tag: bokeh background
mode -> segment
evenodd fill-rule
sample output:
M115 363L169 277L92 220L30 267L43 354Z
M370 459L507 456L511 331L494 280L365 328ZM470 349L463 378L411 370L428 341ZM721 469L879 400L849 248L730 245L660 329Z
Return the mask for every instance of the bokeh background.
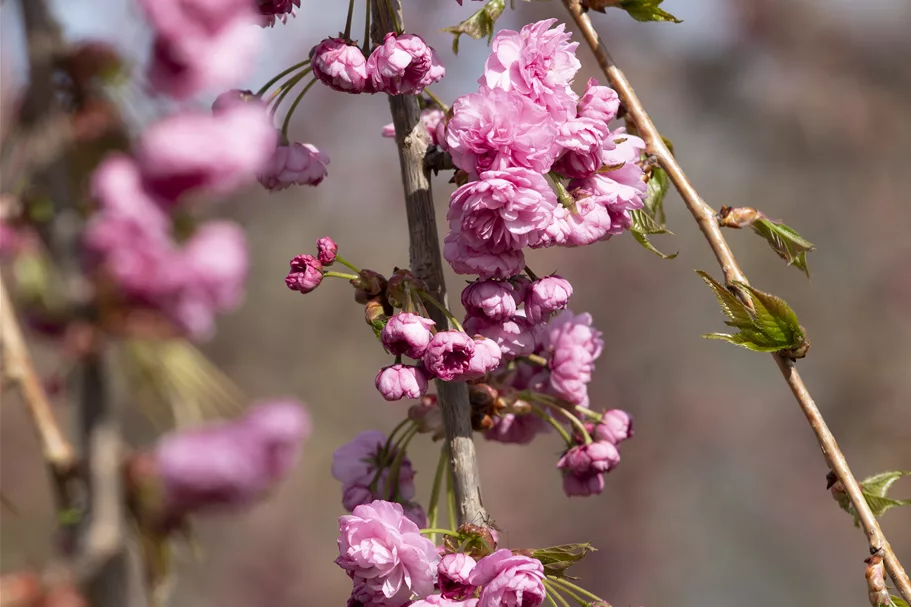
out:
M754 285L782 296L796 309L813 342L801 370L857 476L911 465L911 173L907 167L911 149L911 5L901 0L667 0L664 7L684 20L680 25L635 23L618 10L594 16L595 23L704 198L713 205L753 206L792 225L819 247L809 258L812 280L782 263L751 231L726 234ZM555 465L560 445L550 435L525 448L478 441L485 504L510 548L592 540L599 550L575 572L615 606L856 606L866 604L862 561L867 555L865 538L825 490L826 467L811 432L770 358L698 337L722 327L722 315L693 269L721 272L676 193L665 203L673 236L657 237L657 246L680 257L664 262L624 236L588 248L532 252L528 262L540 274L558 270L575 284L574 310L591 312L607 343L591 388L593 406L626 409L635 416L637 436L623 445L622 461L599 498L566 500ZM311 250L316 237L332 234L348 259L383 272L407 263L407 238L396 154L379 130L390 118L382 96L346 96L318 87L308 95L292 125L293 138L314 143L331 155L330 177L320 186L271 194L253 187L214 209L243 223L251 239L252 267L245 306L221 320L217 336L202 347L251 397L292 394L307 402L316 428L297 471L274 498L244 515L211 517L195 525L205 561L180 552L174 605L198 607L281 607L344 605L351 585L333 562L341 495L329 471L333 450L365 428L391 429L408 406L383 402L372 385L377 368L387 363L344 284L329 282L306 298L287 291L281 282L290 256ZM7 393L0 414L0 488L18 510L1 513L3 571L46 561L54 519L40 453L18 400ZM488 47L464 38L459 56L453 56L442 28L466 18L478 5L441 0L405 0L406 23L440 51L449 73L435 92L447 101L475 89ZM54 4L70 38L105 37L140 65L150 37L131 2L123 0L58 1ZM305 0L296 19L263 34L268 48L248 86L254 89L281 68L304 57L318 40L343 28L346 3ZM15 97L24 68L15 2L2 5L3 95ZM911 566L911 509L890 511L881 521L897 553ZM560 2L517 2L498 24L509 28L550 16L567 17ZM421 499L429 493L437 447L424 440L412 449ZM168 109L132 95L131 114L137 126ZM441 221L452 186L441 176L433 182ZM130 438L140 444L154 438L147 424L133 420ZM597 69L584 45L578 87ZM895 494L911 498L911 481L899 481ZM43 360L53 369L53 347L45 346ZM462 279L449 275L455 291Z

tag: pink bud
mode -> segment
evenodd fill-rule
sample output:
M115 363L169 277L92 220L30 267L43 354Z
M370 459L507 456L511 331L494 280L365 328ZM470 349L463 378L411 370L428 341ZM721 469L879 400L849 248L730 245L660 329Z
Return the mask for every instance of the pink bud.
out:
M439 331L431 340L423 356L423 362L428 371L440 379L450 381L461 375L471 371L471 359L475 350L475 341L466 334L460 331Z
M319 239L317 241L318 258L323 266L328 266L333 264L336 258L338 247L334 240L327 236Z
M458 379L464 381L483 377L498 367L501 360L502 354L499 346L495 341L478 335L475 339L475 346L474 351L471 357L468 371L458 376Z
M426 375L420 367L398 364L380 369L375 380L376 387L386 401L397 401L403 398L418 399L426 393L428 386Z
M369 85L366 62L367 61L359 47L353 43L346 43L342 38L327 38L315 46L310 52L311 64L314 76L334 90L356 94L364 92L373 92L366 89Z
M504 321L510 319L516 313L516 301L514 297L514 289L508 282L489 280L484 280L469 284L462 292L461 301L467 313L483 315L493 321Z
M566 308L573 293L572 285L568 281L557 275L552 275L533 282L526 295L525 302L525 309L528 320L535 324L547 322L553 312Z
M387 352L394 355L405 355L411 358L420 359L424 354L432 338L431 329L435 323L431 320L409 312L403 312L390 318L383 330L381 336L382 343Z
M476 561L469 555L462 553L451 553L443 556L438 567L438 583L443 599L462 600L472 597L476 589L474 585L468 583L469 575L476 565Z
M617 445L623 441L634 436L633 427L633 419L627 412L618 409L615 409L604 412L601 422L595 425L593 430L592 437L597 441L605 441Z
M445 69L440 63L436 52L419 36L412 34L397 35L391 32L386 35L383 44L373 50L366 64L367 73L373 88L376 92L385 92L391 95L408 94L419 94L426 87L440 80L445 74Z
M295 7L300 7L300 0L258 0L258 8L260 13L263 17L262 24L264 26L274 27L276 21L286 22L289 15L294 18L296 12Z
M580 117L590 118L604 124L608 123L615 118L620 106L620 102L617 93L612 89L606 86L599 86L597 80L593 78L588 81L585 92L578 104L578 113Z
M313 291L321 282L323 278L322 269L322 265L319 260L310 255L303 254L297 256L291 260L290 265L291 270L285 279L287 287L292 290L298 291L303 294Z

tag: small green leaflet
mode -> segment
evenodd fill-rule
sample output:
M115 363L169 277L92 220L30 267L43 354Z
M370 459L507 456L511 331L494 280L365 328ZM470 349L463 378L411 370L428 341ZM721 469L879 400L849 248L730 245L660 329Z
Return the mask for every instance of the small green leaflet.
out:
M673 234L667 228L665 221L665 215L663 207L663 202L669 188L669 180L665 170L655 166L648 181L646 195L643 209L631 211L632 224L630 230L633 236L642 246L656 254L663 259L674 259L679 253L665 254L656 249L649 239L649 235L662 234Z
M761 218L753 223L752 228L755 232L767 240L772 249L790 266L792 265L800 269L809 277L809 273L806 258L808 252L815 250L815 245L804 239L794 230L785 224L772 221L766 218Z
M566 572L571 566L579 561L588 554L597 550L589 543L582 543L578 544L568 544L534 550L531 555L540 561L544 567L545 574L549 576L558 577L567 577Z
M683 21L671 14L659 8L664 0L621 0L619 7L626 11L631 17L638 21L643 22L654 21L680 23Z
M869 477L860 482L862 492L874 515L879 517L892 508L911 505L911 499L890 499L887 494L893 484L900 478L904 476L911 476L911 471L898 470L883 472ZM855 526L859 526L859 520L855 510L848 500L839 500L840 506L846 511L854 516Z
M889 598L891 598L891 607L909 607L908 603L901 598L893 595Z
M749 293L755 312L751 311L747 306L724 286L713 279L705 272L696 271L714 292L724 313L730 319L724 323L741 331L734 334L712 333L702 336L709 339L720 339L753 351L768 352L778 352L785 351L791 358L803 358L809 347L809 342L794 312L783 299L741 283L733 284Z
M449 27L442 30L454 34L453 47L454 54L458 54L460 35L465 34L476 40L486 36L489 44L493 36L495 23L505 9L505 0L489 0L484 6L467 19L456 26Z

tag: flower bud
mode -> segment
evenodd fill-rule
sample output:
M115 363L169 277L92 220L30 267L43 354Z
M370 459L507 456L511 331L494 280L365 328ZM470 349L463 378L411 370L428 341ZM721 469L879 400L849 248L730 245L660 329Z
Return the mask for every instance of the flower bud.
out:
M601 422L595 425L592 432L592 438L597 441L603 441L618 445L623 441L634 436L633 425L633 418L625 411L617 409L613 409L605 412L602 416Z
M338 246L332 238L327 236L319 239L316 241L318 253L317 257L323 266L329 266L333 264L336 258Z
M373 50L366 64L366 70L374 92L385 92L391 95L410 94L419 94L426 87L440 80L445 74L445 69L440 63L436 52L419 36L412 34L396 34L389 31L381 45Z
M461 300L467 314L476 315L481 315L493 321L505 321L511 319L516 313L516 301L514 297L514 289L508 281L483 280L469 284L462 292Z
M289 289L297 291L303 294L313 291L323 281L322 265L319 260L308 254L295 256L291 261L290 266L291 270L285 279L286 285Z
M416 291L421 290L426 291L428 288L426 283L422 280L415 277L411 271L407 269L398 269L393 274L388 281L386 292L387 297L392 305L397 308L404 308L407 300L405 289L407 285L411 289L413 298L417 297Z
M381 340L386 351L394 355L404 355L414 359L420 359L423 355L432 338L431 329L435 324L433 320L408 312L403 312L391 317L382 331Z
M398 364L380 369L375 380L376 387L386 401L397 401L403 398L416 399L421 397L426 393L428 386L426 374L420 367Z
M468 576L476 564L475 559L463 552L444 554L438 566L438 584L443 598L453 600L464 600L472 597L477 587L468 583Z
M445 381L451 381L461 375L470 371L471 365L471 360L475 350L475 341L466 334L460 331L439 331L431 340L423 356L424 365L431 374Z
M548 321L553 312L566 308L573 293L572 285L568 281L557 275L552 275L533 282L527 292L525 300L525 309L528 320L536 325Z
M358 278L351 280L351 284L363 295L367 296L367 299L371 298L384 292L386 288L387 282L385 278L380 274L372 270L366 269L358 273ZM366 303L366 301L358 303Z
M739 229L752 226L758 220L764 217L762 213L754 209L747 207L738 207L734 208L723 205L717 215L717 219L720 226Z
M372 91L368 89L369 82L366 64L367 61L359 47L340 38L327 38L315 46L310 52L311 64L314 76L323 83L334 90L355 94Z

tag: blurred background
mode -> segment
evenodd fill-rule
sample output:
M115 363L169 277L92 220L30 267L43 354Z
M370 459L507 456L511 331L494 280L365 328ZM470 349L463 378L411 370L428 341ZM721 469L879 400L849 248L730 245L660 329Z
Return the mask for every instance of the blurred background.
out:
M858 477L889 469L911 469L911 199L911 62L911 4L900 0L667 0L663 7L685 21L681 25L636 23L619 11L592 15L597 27L701 193L711 205L751 206L788 223L819 248L808 256L812 279L785 264L751 231L725 233L754 286L783 296L797 311L812 340L812 349L799 368ZM657 247L680 257L664 262L624 235L591 247L533 252L528 261L538 274L558 271L575 284L574 311L590 311L607 344L590 391L594 408L624 408L636 418L636 437L623 445L623 464L609 475L603 496L566 500L555 466L560 445L551 435L522 448L478 441L484 500L508 547L521 548L591 540L600 550L576 568L586 585L616 606L857 606L866 604L863 571L867 540L825 490L825 464L812 434L770 358L699 337L724 328L717 304L693 269L721 274L678 196L671 194L665 204L673 236L655 237ZM195 527L205 554L202 563L181 552L174 606L279 607L346 604L350 580L333 563L341 494L329 471L333 450L365 428L391 429L406 412L407 403L385 403L372 386L377 368L389 362L368 330L346 284L329 282L307 298L288 291L282 283L289 257L313 250L315 238L330 234L352 262L387 273L408 261L403 202L394 143L379 136L390 115L383 96L346 96L318 87L307 96L294 120L291 138L314 143L332 156L328 179L317 188L297 188L270 195L256 186L213 209L244 224L251 240L252 266L244 307L221 320L217 335L202 349L253 398L292 394L308 403L315 429L296 473L273 499L246 514L202 519ZM17 508L1 515L3 572L47 561L55 521L40 452L18 398L5 394L0 419L0 490ZM459 56L451 55L449 35L439 32L479 8L446 0L405 0L406 24L439 50L448 75L434 91L447 102L474 89L488 50L484 42L463 39ZM262 33L268 48L246 87L254 89L282 68L305 57L316 42L343 29L346 4L304 0L296 19ZM140 66L150 37L129 0L53 2L70 39L104 37ZM23 81L24 61L15 2L2 8L2 94L11 100ZM881 522L897 553L911 566L911 509L889 511ZM500 19L499 29L567 13L558 1L517 4ZM424 439L411 448L421 500L429 493L437 447ZM147 101L132 107L137 127L168 109ZM138 445L154 440L153 430L136 415L128 431ZM434 183L440 228L451 187L441 175ZM583 44L577 89L598 70ZM895 487L896 497L911 497L911 480ZM449 274L451 291L459 290L462 279Z

